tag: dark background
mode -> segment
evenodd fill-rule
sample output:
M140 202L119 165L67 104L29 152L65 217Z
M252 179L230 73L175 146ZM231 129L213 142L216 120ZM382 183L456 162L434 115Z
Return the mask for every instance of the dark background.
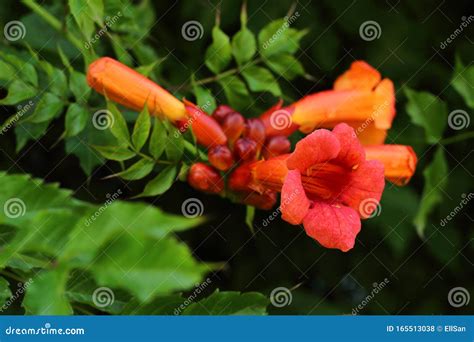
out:
M286 101L295 100L306 94L331 87L335 78L355 60L363 59L381 71L382 75L394 80L397 92L397 116L387 142L412 145L419 156L417 173L407 187L398 187L388 184L381 203L381 215L365 222L354 249L347 253L325 249L306 236L302 228L292 226L277 218L265 227L262 222L273 212L256 211L254 236L244 222L245 207L217 197L195 192L184 183L178 183L160 199L152 199L155 204L170 212L180 213L181 203L191 196L203 201L209 223L179 236L195 250L195 256L204 261L223 262L223 269L211 276L213 289L262 292L268 294L276 287L294 288L292 305L282 308L269 307L272 314L348 314L373 290L373 284L388 280L388 284L361 310L360 314L472 314L472 303L461 308L453 308L446 299L452 287L463 286L474 296L473 219L472 204L465 208L445 227L438 223L460 203L462 194L473 192L473 176L472 139L444 146L449 166L448 186L443 195L443 202L431 216L424 238L419 237L412 222L417 212L423 186L422 171L432 158L436 145L429 145L424 142L422 129L411 124L405 110L406 99L401 88L406 85L414 89L429 91L446 101L450 111L459 108L469 111L460 97L449 84L454 68L454 58L457 53L466 65L473 64L474 22L445 49L439 47L461 23L461 17L473 14L471 1L324 1L297 1L295 10L301 14L294 24L298 29L309 28L297 56L313 79L300 78L282 84ZM205 50L210 43L210 32L214 22L216 1L153 1L157 20L148 39L160 57L167 56L160 69L159 80L176 89L196 70L198 78L209 77L209 72L202 66ZM119 180L101 180L110 173L110 167L101 167L88 182L75 157L65 157L63 143L53 146L63 129L62 122L55 122L46 136L39 143L29 143L16 160L8 159L6 152L2 157L1 168L30 173L76 191L76 197L98 203L104 202L105 194L120 186L130 196L139 192L146 182L123 183ZM283 17L294 2L280 1L248 1L248 27L255 33L272 20ZM221 28L230 35L240 28L239 17L241 2L225 0L221 5ZM181 38L181 25L188 20L198 20L204 27L204 38L190 43ZM29 11L15 1L1 1L1 23L20 17ZM359 25L368 20L375 20L381 25L381 38L368 42L359 37ZM9 155L14 155L14 138L12 134L2 139L2 145ZM262 108L271 104L271 99L261 98L260 104ZM446 127L445 138L459 133ZM258 113L260 108L249 108L247 115ZM28 35L46 35L47 31L39 30ZM9 115L4 111L1 115L2 120Z

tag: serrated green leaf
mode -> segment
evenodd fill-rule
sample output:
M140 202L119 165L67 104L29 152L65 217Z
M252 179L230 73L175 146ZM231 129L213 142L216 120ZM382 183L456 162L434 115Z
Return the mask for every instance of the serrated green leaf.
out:
M60 115L64 107L64 103L59 97L54 94L50 93L46 93L39 101L32 116L29 117L28 120L34 123L41 123L50 121Z
M267 91L277 97L281 95L281 91L278 83L272 74L266 69L261 67L255 66L249 66L242 70L242 75L246 81L250 89L251 90L256 92Z
M166 237L156 241L145 240L138 241L129 235L124 234L112 241L107 247L107 256L101 255L91 264L91 270L98 283L125 289L137 297L140 302L149 302L157 295L171 293L169 292L190 288L200 281L202 277L209 269L205 265L199 264L192 258L192 254L187 246L171 237Z
M101 155L107 159L117 161L124 161L132 158L136 156L136 153L128 149L127 147L123 146L93 146Z
M155 164L154 161L144 158L135 163L125 170L121 172L115 174L106 178L115 177L119 177L126 180L136 180L141 179L145 177L152 171Z
M276 73L280 75L286 79L291 80L298 76L304 75L305 73L304 69L302 65L293 55L287 54L279 54L271 57L267 59L265 59L265 63Z
M231 107L237 110L244 110L251 104L250 95L246 87L244 82L235 76L229 76L220 80L219 83L224 90L227 99Z
M474 66L465 67L459 57L456 58L454 74L452 79L451 84L454 88L463 98L466 103L470 108L474 108Z
M13 105L25 100L29 99L35 96L37 92L35 88L20 80L14 80L9 84L8 89L8 93L6 97L0 100L0 105Z
M183 311L183 315L266 315L266 308L269 303L268 299L262 294L255 292L241 293L232 291L226 292L215 291L211 296L190 305Z
M139 114L135 123L132 135L132 143L136 150L139 152L146 142L148 138L150 132L151 124L150 115L146 104L144 108Z
M149 143L149 151L153 158L157 160L161 156L165 149L167 138L167 133L166 129L161 120L160 120L155 117L152 131Z
M256 39L254 35L250 30L243 26L240 31L236 33L232 39L232 52L238 64L241 65L248 61L252 59L257 50L256 43Z
M232 56L232 49L229 38L219 27L215 26L212 31L213 42L212 43L207 50L205 56L205 63L208 68L213 72L217 74L222 71L227 67L231 60Z
M109 101L108 100L107 106L108 110L112 115L113 121L109 128L111 132L117 139L121 144L128 144L130 141L130 136L127 124L122 114L116 106L116 105Z
M429 143L437 143L442 137L447 121L447 107L446 103L437 97L427 92L418 92L405 87L405 93L409 101L406 106L406 109L413 123L421 127L425 130L426 140Z
M76 135L83 131L87 124L90 114L87 109L80 105L76 103L72 103L68 108L65 117L65 129L66 137L71 137Z
M423 173L425 182L420 204L414 222L417 231L420 236L424 236L424 231L427 225L428 217L442 200L444 190L447 184L448 166L445 157L444 152L442 147L439 147L435 153L433 160L426 168Z
M73 70L70 75L69 86L76 100L80 102L86 103L88 99L91 92L91 88L87 85L86 76L82 73Z
M32 280L30 285L26 287L26 294L22 303L27 313L35 315L69 315L73 313L71 306L65 295L65 290L68 274L68 269L54 269L56 270L42 272Z
M173 184L176 178L177 170L176 165L170 165L161 171L155 178L148 182L143 191L138 197L155 196L160 195L166 192Z
M258 36L259 48L261 55L267 58L280 54L294 54L298 49L300 40L306 33L306 31L299 31L289 27L288 21L284 19L278 19L268 24L260 31Z

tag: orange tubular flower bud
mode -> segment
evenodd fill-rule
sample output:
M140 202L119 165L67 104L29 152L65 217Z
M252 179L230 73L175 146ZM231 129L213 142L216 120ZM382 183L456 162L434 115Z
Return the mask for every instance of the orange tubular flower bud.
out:
M148 109L152 115L156 115L168 118L173 121L186 118L187 114L183 103L167 91L141 74L121 63L111 58L105 57L97 60L90 65L87 74L87 81L90 87L91 87L111 100L131 109L138 111L142 110L146 101Z
M365 151L367 160L380 160L384 165L384 173L387 180L397 185L402 186L408 183L415 171L417 163L417 157L411 146L399 145L376 145L372 146L366 146Z
M294 104L295 110L292 116L293 123L298 124L303 132L309 132L319 127L330 128L341 122L346 122L354 128L360 140L365 144L380 144L384 142L386 130L390 128L395 114L395 97L393 81L386 79L382 80L379 72L363 61L357 61L352 64L350 69L337 79L332 90L319 92L305 97Z

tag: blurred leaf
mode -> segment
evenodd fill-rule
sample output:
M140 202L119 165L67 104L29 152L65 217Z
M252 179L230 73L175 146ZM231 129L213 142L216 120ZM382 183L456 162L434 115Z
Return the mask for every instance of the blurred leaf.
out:
M193 86L192 84L194 94L196 97L197 105L204 111L208 113L211 113L217 108L216 101L210 90L201 86L197 85L193 83Z
M0 99L0 105L13 105L25 100L34 97L38 91L36 89L24 82L20 80L14 80L9 84L8 89L8 95L4 98Z
M71 306L65 295L65 288L68 275L68 271L64 269L54 269L56 270L42 272L31 281L31 285L28 286L26 290L26 294L22 304L24 307L27 313L35 315L69 315L73 313Z
M69 89L66 75L65 74L62 70L55 68L53 68L49 78L49 82L48 91L58 96L59 97L65 98L67 97L69 93Z
M237 110L245 110L250 103L250 95L246 87L244 82L235 76L227 76L219 81L219 83L223 88L227 99L231 107Z
M151 155L152 155L154 159L159 159L163 152L164 152L167 141L167 134L166 129L161 120L155 117L152 131L149 144L149 151Z
M273 21L265 26L259 33L258 38L259 46L259 50L262 55L267 58L274 55L283 54L294 54L298 49L300 40L308 31L299 31L289 27L289 23L284 18Z
M257 50L256 45L256 40L254 34L250 30L243 26L240 31L235 34L232 39L232 52L238 64L241 65L248 61L252 59Z
M137 151L140 151L143 146L146 142L150 133L151 124L150 115L147 106L145 105L144 109L140 112L135 123L132 135L132 141L133 145Z
M87 102L87 100L91 92L91 88L88 85L86 81L86 76L82 73L73 70L70 77L69 84L69 89L70 87L72 93L74 94L76 101L81 102Z
M177 162L180 161L184 151L184 139L182 135L177 128L168 123L168 137L165 143L165 153L169 160Z
M76 103L72 103L69 107L66 113L65 118L65 128L67 137L71 137L76 135L83 131L87 124L90 114L87 109Z
M301 63L293 56L289 54L279 54L272 57L268 59L265 59L265 63L276 73L280 75L289 80L295 79L295 77L304 75L305 73L304 69Z
M266 69L261 67L255 66L249 66L242 69L242 74L248 85L251 90L256 92L267 91L277 97L281 95L281 91L277 81L271 73Z
M155 178L148 182L145 188L141 194L136 197L156 196L160 195L166 192L173 184L176 178L177 170L175 165L170 165L161 171Z
M32 116L28 120L34 123L40 123L49 121L56 117L60 115L64 107L64 102L60 98L55 95L51 93L46 93L39 101Z
M137 162L130 166L130 167L123 171L107 177L107 178L114 177L119 177L126 180L136 180L141 179L145 177L152 171L155 164L152 160L147 159L143 158Z
M230 62L232 57L232 49L229 38L219 27L215 26L212 31L213 42L212 43L207 50L205 56L205 63L208 68L213 72L217 74L224 70Z
M420 236L424 236L424 231L427 225L428 217L439 203L440 203L443 197L443 192L447 184L448 168L444 153L443 148L439 147L435 153L433 160L426 168L423 173L425 182L420 204L417 214L414 221L417 231Z
M84 36L85 40L90 40L91 37L94 31L94 24L92 19L93 12L92 14L91 9L89 6L89 1L84 2L80 0L68 0L70 11ZM90 1L91 4L95 1ZM94 18L97 13L96 11Z
M427 92L420 91L420 92L415 91L405 87L405 93L409 101L406 106L406 109L413 123L424 128L426 135L426 139L428 143L437 143L442 137L447 121L447 107L446 103L437 97Z
M116 106L116 105L109 101L108 100L107 107L112 116L113 120L110 129L111 133L115 136L120 143L124 143L128 144L130 140L130 136L127 124L122 114Z
M136 156L136 152L130 151L127 147L121 146L93 146L101 155L107 159L117 161L124 161L132 158Z
M451 83L455 90L463 97L465 102L470 108L474 108L474 86L473 88L474 80L474 66L465 67L459 57L456 57L454 74Z
M193 303L186 308L183 313L185 315L264 315L267 313L266 308L269 303L268 299L262 294L255 292L242 293L230 291L228 292L222 292L216 291L213 294L197 303Z
M0 278L0 301L1 305L0 306L4 304L12 295L11 290L10 290L8 281L5 278L1 277Z
M252 233L254 233L253 220L254 222L255 212L255 207L251 206L247 205L249 206L246 206L246 213L245 222L246 224L249 228Z
M21 151L28 141L38 139L43 136L46 132L49 126L49 122L44 122L39 124L27 122L20 122L15 126L16 146L16 152Z
M139 241L126 233L115 239L106 247L107 255L99 255L91 266L91 270L98 283L125 289L138 298L140 302L149 302L154 296L188 288L199 282L208 268L194 260L188 247L171 237L166 237L156 241L150 240Z

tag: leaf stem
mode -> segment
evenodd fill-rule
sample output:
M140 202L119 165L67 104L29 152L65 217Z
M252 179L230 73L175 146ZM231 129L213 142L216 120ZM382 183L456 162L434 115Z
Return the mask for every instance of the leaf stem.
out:
M474 138L474 131L469 131L471 132L467 132L456 135L452 137L446 138L441 140L440 143L443 145L448 145L454 143L460 142L469 139Z

